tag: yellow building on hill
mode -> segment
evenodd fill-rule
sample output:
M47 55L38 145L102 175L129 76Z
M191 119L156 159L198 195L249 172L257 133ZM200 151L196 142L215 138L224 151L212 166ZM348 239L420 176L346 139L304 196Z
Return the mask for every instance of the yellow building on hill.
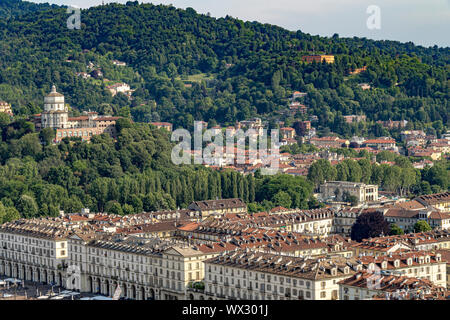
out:
M334 55L308 55L302 57L302 60L308 63L310 63L315 62L320 63L323 61L325 61L327 63L334 63L335 61L335 59Z

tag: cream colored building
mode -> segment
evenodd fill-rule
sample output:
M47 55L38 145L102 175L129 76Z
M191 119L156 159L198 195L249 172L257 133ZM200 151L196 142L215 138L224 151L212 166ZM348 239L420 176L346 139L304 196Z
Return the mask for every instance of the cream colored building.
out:
M307 210L301 211L297 214L291 214L286 216L292 216L291 222L286 224L290 227L285 230L301 233L306 235L319 236L326 236L330 234L332 230L333 226L333 212L329 210L323 210L319 209L317 210Z
M450 192L447 191L442 193L427 195L420 196L414 199L415 200L419 202L423 205L429 207L433 207L437 209L442 212L450 212Z
M414 231L414 227L416 223L420 221L425 221L432 229L437 228L443 230L450 229L450 213L445 211L440 211L429 207L422 210L407 210L400 208L390 208L382 211L387 222L395 224L407 232Z
M247 205L243 200L236 198L232 199L224 199L212 200L196 201L189 205L187 209L193 210L200 213L203 220L211 215L223 215L229 213L243 213L247 212Z
M365 239L361 242L352 242L350 245L356 255L370 255L377 256L391 254L401 250L407 251L411 250L422 251L429 251L441 249L450 249L450 230L442 230L436 229L431 231L422 233L414 233L401 235L378 237L369 239Z
M174 246L164 251L162 255L163 261L165 265L164 285L162 291L161 299L166 300L177 299L177 300L189 298L187 290L194 282L202 282L204 278L204 260L211 258L217 255L217 253L204 253L200 250L196 250L190 247L184 247ZM177 278L174 279L175 274Z
M347 209L345 208L336 212L335 211L333 222L333 233L340 234L346 236L350 236L351 232L351 228L356 221L357 217L362 213L363 209L357 208L353 208Z
M339 292L339 282L363 270L368 270L386 272L394 272L407 277L413 277L427 280L437 286L446 286L446 263L441 260L440 254L416 253L406 254L400 258L396 256L390 259L369 259L374 257L345 258L336 256L332 257L321 257L309 259L298 258L257 252L241 252L221 255L205 261L205 295L215 299L288 300L326 300L341 299Z
M67 241L67 235L64 228L59 225L46 220L38 219L25 220L21 219L13 222L9 222L0 226L0 275L4 275L20 279L60 285L64 285L64 271L67 267L68 252Z
M67 127L68 119L68 108L65 104L64 96L56 91L56 88L53 84L50 94L44 98L44 110L41 114L41 128L53 128L58 129Z

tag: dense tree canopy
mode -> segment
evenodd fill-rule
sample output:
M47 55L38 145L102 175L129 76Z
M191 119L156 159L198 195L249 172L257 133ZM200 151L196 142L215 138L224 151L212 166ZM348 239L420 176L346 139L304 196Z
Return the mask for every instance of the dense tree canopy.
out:
M304 178L284 175L269 176L255 175L244 175L232 170L216 171L200 166L175 166L171 161L170 156L172 145L169 141L168 133L163 129L157 129L151 125L119 121L117 142L108 135L94 136L90 143L65 138L60 144L39 144L38 135L23 129L28 123L22 121L23 127L17 126L15 122L6 125L1 129L8 133L0 144L0 199L6 211L0 205L0 217L3 221L10 217L16 216L14 212L8 212L9 208L16 208L22 217L49 216L57 216L60 209L69 212L78 212L85 206L94 211L102 211L119 214L125 214L185 207L193 201L220 198L240 198L257 206L263 203L263 207L268 210L277 205L306 209L318 206L312 199L312 184Z
M418 233L419 232L427 232L432 230L432 229L426 221L422 220L417 222L416 222L414 226L414 232Z
M0 13L5 18L0 20L0 98L12 102L16 114L38 113L42 106L42 98L54 82L65 95L75 111L92 109L104 113L129 114L137 121L171 121L177 126L189 127L194 120L210 120L230 124L256 115L282 118L288 108L288 99L293 91L298 90L309 93L301 102L308 106L308 113L319 116L318 126L343 135L383 135L386 130L373 121L410 119L412 128L426 126L440 133L448 126L448 76L449 48L427 48L391 41L374 41L369 39L312 36L300 31L292 32L276 26L254 22L245 22L228 16L218 19L197 13L192 9L183 10L168 6L129 2L125 5L109 4L83 10L81 30L71 30L66 27L67 15L65 8L54 6L29 4L16 0L0 2ZM96 79L83 79L75 73L87 71L89 61L102 70L105 78L111 81L126 81L136 90L131 101L120 93L113 98L105 87L109 82ZM334 54L336 58L335 64L317 63L307 64L302 61L302 56L313 51ZM341 116L350 114L366 114L369 122L347 124ZM127 63L126 68L112 65L111 59L119 59ZM363 90L357 85L362 82L370 83L374 90ZM353 75L349 72L366 65L368 71Z

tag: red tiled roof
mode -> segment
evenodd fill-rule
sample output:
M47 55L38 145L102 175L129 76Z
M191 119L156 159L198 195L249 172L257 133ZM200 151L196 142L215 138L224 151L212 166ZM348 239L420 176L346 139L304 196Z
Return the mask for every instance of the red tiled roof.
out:
M92 120L96 121L115 121L121 118L122 117L99 117Z

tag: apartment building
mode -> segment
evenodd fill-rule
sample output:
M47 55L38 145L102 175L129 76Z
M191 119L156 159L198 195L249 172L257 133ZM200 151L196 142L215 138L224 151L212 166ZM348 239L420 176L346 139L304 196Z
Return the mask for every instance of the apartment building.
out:
M196 201L189 205L188 209L196 211L200 213L202 218L204 219L211 215L222 215L228 213L242 213L247 212L247 205L243 200L236 198L233 199L222 199L214 200Z
M352 227L356 220L359 215L366 211L368 211L360 208L345 208L338 210L334 213L333 226L333 233L339 234L345 236L350 236Z
M397 239L390 241L377 241L374 239L365 239L361 242L352 242L351 246L355 255L365 255L380 256L393 253L402 250L411 250L414 248L410 244L405 241L402 241Z
M138 237L142 237L146 238L157 237L161 239L168 239L172 238L175 234L179 225L176 221L164 221L156 223L150 223L138 224L121 228L117 228L117 232L123 234L132 235Z
M361 265L353 258L347 259L339 257L308 259L250 251L239 251L241 252L226 253L205 261L205 295L213 299L288 300L339 300L338 282L363 269Z
M241 129L248 130L252 129L256 131L257 135L260 136L264 133L264 126L262 120L259 118L253 118L253 119L241 121L236 124L236 128L237 130Z
M164 251L162 255L165 274L163 276L163 284L161 298L165 300L178 299L186 299L188 292L187 292L193 283L202 282L204 278L204 260L214 257L219 253L214 250L209 250L205 252L196 246L189 247L187 246L183 247L175 246L165 251ZM176 275L176 280L173 279Z
M185 299L187 290L192 283L202 281L204 276L204 269L203 260L210 258L217 254L216 252L202 252L198 247L190 246L183 242L171 240L164 240L157 238L144 239L135 237L109 236L102 238L76 234L70 237L70 245L73 252L69 264L78 267L80 272L79 287L75 289L85 292L99 293L111 297L120 285L121 297L139 300L172 300Z
M364 141L363 146L369 147L378 150L388 150L397 151L396 144L395 140L390 138L379 138L377 139L372 139Z
M113 137L116 136L115 122L121 117L99 116L97 112L83 112L83 115L76 117L69 117L69 112L68 107L65 103L64 95L57 92L55 86L52 86L52 90L44 99L44 109L42 113L34 116L34 120L36 127L41 129L46 128L52 128L56 130L56 136L54 142L58 142L67 137L77 137L84 141L88 141L95 135L106 133Z
M333 199L336 201L343 201L345 194L347 193L356 197L359 203L372 202L378 200L378 185L367 185L363 183L359 183L346 181L328 181L321 185L320 186L320 191L322 199Z
M132 90L128 84L124 83L117 83L110 85L106 86L106 89L110 92L113 97L119 93L122 93L128 96L132 96L130 95L136 90Z
M5 113L11 116L13 116L13 114L12 109L10 104L4 101L1 101L0 99L0 113Z
M333 228L332 233L348 237L350 237L352 227L356 221L359 216L364 213L370 213L375 212L379 209L375 208L354 207L348 208L349 207L344 207L336 210L334 214L333 224Z
M403 252L399 252L381 256L360 256L359 259L366 269L374 271L381 270L389 271L398 274L404 275L409 277L413 277L426 279L432 282L436 285L446 287L446 261L443 261L441 253L422 251L415 251Z
M350 244L356 256L363 254L376 256L389 254L401 250L417 250L422 251L441 250L446 250L450 249L450 230L439 230L437 229L429 232L407 234L401 235L376 237L369 239L365 239L361 242L353 242Z
M426 279L422 279L413 277L401 276L385 273L376 274L368 271L361 271L346 279L339 282L339 286L340 296L345 300L371 300L375 298L377 300L434 300L444 298L449 294L445 288L437 285Z
M281 215L281 217L286 216L287 220L291 222L291 231L313 236L315 235L326 236L330 234L332 229L333 221L333 212L329 209L315 209L311 210L305 210L294 213L287 215Z
M151 122L151 124L155 126L159 129L163 128L167 130L168 132L172 132L173 126L171 123L165 122Z
M200 224L195 228L191 225L192 229L186 229L180 230L183 234L192 236L197 239L212 240L219 240L221 237L229 235L235 232L251 232L255 229L260 228L264 228L268 230L276 230L284 232L297 232L309 236L326 236L332 231L333 215L333 210L325 209L302 210L298 209L288 213L280 213L274 214L263 212L251 215L249 214L227 214L215 219L208 219Z
M46 283L54 283L58 285L64 285L64 270L67 266L68 253L67 242L67 232L61 225L51 220L43 219L31 219L29 220L21 219L16 221L6 223L0 226L0 274L21 279Z
M449 289L450 287L450 250L437 250L436 252L440 253L443 261L446 261L446 268L447 270L446 275L447 273L446 282L447 283L446 288Z
M313 137L310 139L310 143L315 146L319 148L326 148L324 149L333 148L340 148L344 145L349 145L350 143L349 141L345 139L341 139L338 137L323 137L319 138L317 137Z
M450 192L446 192L440 193L420 196L414 199L415 200L419 202L423 205L429 207L433 207L437 209L442 212L450 212Z

